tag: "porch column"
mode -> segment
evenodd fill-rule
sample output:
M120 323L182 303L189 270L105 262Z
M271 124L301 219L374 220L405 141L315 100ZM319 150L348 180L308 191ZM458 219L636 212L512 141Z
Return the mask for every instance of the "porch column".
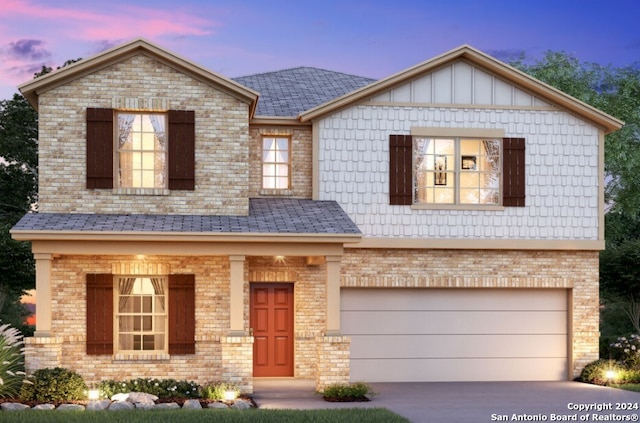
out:
M326 336L335 336L341 334L340 311L340 293L341 271L341 256L326 256Z
M230 336L242 336L246 335L244 328L244 268L245 256L241 255L229 255L230 267L230 307L229 311L230 315Z
M34 333L34 337L48 337L52 336L51 330L52 322L51 303L52 299L51 292L51 278L52 254L48 253L34 253L36 272L36 304L37 310L36 329Z

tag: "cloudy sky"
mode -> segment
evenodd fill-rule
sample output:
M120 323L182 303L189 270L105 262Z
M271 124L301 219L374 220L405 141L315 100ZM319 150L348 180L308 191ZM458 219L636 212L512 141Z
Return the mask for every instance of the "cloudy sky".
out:
M545 50L565 51L584 61L624 66L640 62L640 1L636 0L320 0L309 1L261 0L116 0L105 1L65 0L0 0L0 99L10 99L19 84L29 81L42 65L57 67L69 59L86 58L106 49L137 37L143 37L211 70L233 77L303 65L319 67L375 78L384 77L461 45L468 44L504 60L517 57L521 52L534 59L541 57Z

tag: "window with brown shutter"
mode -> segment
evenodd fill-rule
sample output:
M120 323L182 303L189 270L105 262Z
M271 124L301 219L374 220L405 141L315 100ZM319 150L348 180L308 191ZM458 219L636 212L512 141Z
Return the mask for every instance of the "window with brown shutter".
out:
M503 206L508 207L525 207L525 138L503 138Z
M412 172L412 135L395 135L391 134L389 139L390 145L390 186L389 184L390 205L412 205L412 198L413 181Z
M87 189L109 189L113 188L113 148L114 144L113 129L113 109L105 108L87 108L86 115L86 128L87 134L86 157L86 183Z
M194 111L169 110L168 116L169 128L169 140L168 144L169 152L168 174L170 190L195 190L195 115Z
M113 276L110 274L86 274L86 350L87 354L92 355L113 354Z
M169 275L169 314L168 318L169 336L169 354L195 354L195 275L191 274L184 274L182 275Z

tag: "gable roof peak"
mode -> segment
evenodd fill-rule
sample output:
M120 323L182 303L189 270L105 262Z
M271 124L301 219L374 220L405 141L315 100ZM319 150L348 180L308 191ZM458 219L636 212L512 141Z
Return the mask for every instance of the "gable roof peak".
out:
M228 78L194 63L143 38L139 37L120 45L111 48L92 56L22 84L18 88L33 107L37 110L39 94L62 85L68 82L95 72L113 64L140 53L147 54L162 63L211 85L226 92L226 93L250 104L251 115L253 114L259 93Z

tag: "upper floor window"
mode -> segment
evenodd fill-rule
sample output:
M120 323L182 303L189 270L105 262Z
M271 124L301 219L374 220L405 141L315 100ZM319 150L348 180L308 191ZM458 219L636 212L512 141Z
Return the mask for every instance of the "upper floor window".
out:
M167 323L166 278L160 277L117 277L116 282L117 297L116 302L116 317L117 343L116 350L120 352L167 352L167 337L166 333Z
M434 138L413 138L414 191L413 204L429 204L498 205L500 200L500 141L496 139Z
M281 137L264 137L262 145L262 189L289 189L290 173L290 139Z
M524 207L526 203L525 158L526 139L522 138L497 138L494 130L476 130L468 128L458 130L462 136L451 136L447 133L457 131L444 128L428 128L417 130L417 135L393 134L389 135L389 205L410 205L439 208L459 208ZM420 132L433 132L434 135L424 135ZM492 132L485 135L481 132Z
M167 160L166 114L118 113L117 123L118 127L116 152L117 156L118 186L124 188L166 188L167 172L166 168Z
M134 188L130 191L146 190L164 191L169 190L195 190L195 112L191 110L169 110L165 113L119 111L108 108L87 108L86 119L86 183L87 189Z

